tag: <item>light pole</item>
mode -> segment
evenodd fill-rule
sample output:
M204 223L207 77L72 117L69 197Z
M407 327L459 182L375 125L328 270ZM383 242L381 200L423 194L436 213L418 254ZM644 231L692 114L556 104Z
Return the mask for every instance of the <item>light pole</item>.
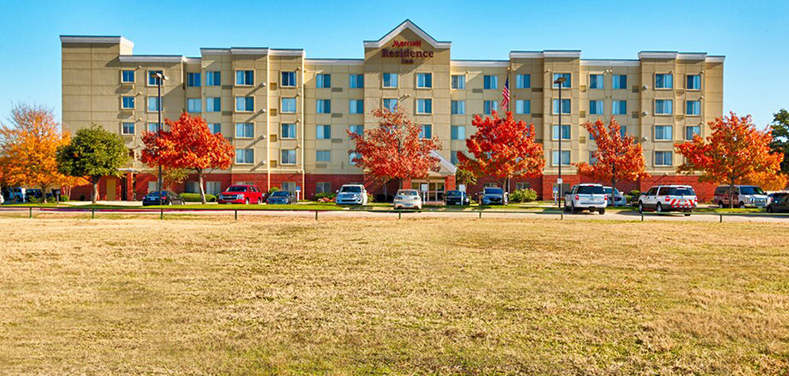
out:
M553 83L558 85L558 121L559 125L558 145L558 173L557 186L558 206L560 209L564 200L564 194L562 190L563 181L562 180L562 139L563 135L562 124L562 87L564 82L566 82L566 77L559 76Z
M161 72L153 71L149 75L156 79L158 94L157 111L158 115L157 132L156 136L157 140L156 144L158 144L158 139L162 130L162 92L161 92L163 81L168 78ZM163 183L162 170L162 166L159 159L160 158L158 145L157 147L157 155L158 175L157 192L159 196L159 206L163 205L163 201L162 187Z

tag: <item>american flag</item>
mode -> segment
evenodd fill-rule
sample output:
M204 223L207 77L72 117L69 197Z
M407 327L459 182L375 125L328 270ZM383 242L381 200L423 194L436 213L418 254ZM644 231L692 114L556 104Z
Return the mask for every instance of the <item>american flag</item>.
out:
M510 99L509 82L509 78L507 77L502 93L503 98L501 104L501 110L505 112L508 110L508 106Z

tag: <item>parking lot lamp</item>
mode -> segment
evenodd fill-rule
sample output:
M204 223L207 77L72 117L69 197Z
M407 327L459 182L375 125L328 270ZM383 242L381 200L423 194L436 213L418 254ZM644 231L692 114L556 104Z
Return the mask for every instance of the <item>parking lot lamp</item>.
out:
M151 77L155 78L156 80L158 94L157 111L158 115L157 132L156 136L158 146L158 139L162 130L162 110L163 106L162 99L162 82L168 78L161 72L154 71L150 73ZM162 166L159 160L159 151L157 146L158 181L157 182L157 192L159 196L159 206L163 205L163 197L162 193L163 179Z
M562 87L567 78L559 76L553 83L558 85L558 121L559 125L558 146L558 170L557 189L558 207L561 208L564 198L564 194L562 190L563 181L562 180L562 139L563 135L562 124Z

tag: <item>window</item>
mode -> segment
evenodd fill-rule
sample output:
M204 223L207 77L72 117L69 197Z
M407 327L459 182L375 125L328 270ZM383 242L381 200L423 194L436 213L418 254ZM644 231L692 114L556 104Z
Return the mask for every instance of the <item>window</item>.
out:
M627 87L627 75L613 75L612 80L612 85L613 89L626 89Z
M700 101L698 100L689 100L687 101L686 102L686 115L697 116L701 115L700 114Z
M592 115L602 115L604 111L604 104L603 100L590 100L589 103L589 114Z
M281 77L280 86L283 87L295 87L296 85L296 72L294 71L284 71L282 72L281 73Z
M655 115L669 115L673 114L673 100L655 100Z
M571 129L570 130L570 125L561 125L562 136L562 140L569 140L571 137L570 133ZM559 129L560 125L552 125L552 140L558 140Z
M236 164L252 164L254 160L254 150L252 149L236 149Z
M349 131L358 135L363 136L364 132L364 126L362 125L350 125L349 127Z
M691 90L700 90L700 75L687 75L686 78L686 89Z
M419 136L419 138L426 139L432 138L432 125L430 124L424 124L422 125L421 126L421 130Z
M521 89L530 88L531 86L531 75L529 74L518 74L516 77L516 88Z
M620 134L622 138L626 137L627 133L627 126L620 126Z
M254 123L236 123L236 138L254 138Z
M562 99L561 108L562 115L563 114L570 114L571 112L571 103L570 99ZM553 99L553 106L552 113L554 114L558 114L559 112L559 99Z
M672 152L670 151L655 151L655 160L654 165L657 166L671 166L672 164Z
M280 113L296 113L296 98L282 98L281 101Z
M687 140L691 140L693 139L695 135L700 135L700 126L686 126L686 132L685 139Z
M134 109L135 107L135 97L133 96L123 96L122 99L122 104L121 108L124 109Z
M236 73L236 86L250 86L254 85L254 70L237 70Z
M515 189L518 190L530 189L530 183L523 182L519 182L515 184Z
M221 127L221 123L211 123L213 124L208 124L209 130L214 134L221 134L222 132Z
M349 88L364 88L364 75L362 74L353 74L349 75Z
M201 87L201 73L197 73L195 73L191 72L187 73L187 87Z
M148 132L150 133L154 133L158 132L159 128L159 123L148 123Z
M455 100L451 101L451 114L457 115L461 115L466 113L465 108L465 101L453 101Z
M398 75L395 73L383 73L383 87L386 88L394 88L398 87Z
M597 159L595 156L596 151L590 151L589 154L589 163L590 165L594 165L597 163Z
M316 87L319 88L331 88L331 75L329 74L319 74L317 75L316 76Z
M319 114L327 114L331 113L331 100L327 99L320 99L316 100L316 112Z
M570 151L564 151L564 149L561 153L561 165L566 166L566 165L570 165ZM554 150L553 152L552 150L552 165L554 166L558 166L559 164L559 152L558 150Z
M286 150L281 150L281 154L280 163L284 165L295 165L296 163L296 150L294 149L284 149Z
M352 114L363 114L364 112L364 100L360 99L351 99L349 102L349 112Z
M625 115L627 112L627 101L625 100L616 100L612 101L612 114L617 115Z
M127 135L133 135L135 132L135 123L131 122L123 122L122 125L122 134Z
M483 113L487 115L492 114L493 111L497 111L498 107L498 102L496 101L491 101L487 100L483 102Z
M564 78L565 80L566 81L562 84L562 88L570 88L571 86L571 73L554 73L553 76L553 88L558 88L559 86L554 82L560 78Z
M388 98L384 98L383 101L383 107L389 111L394 112L396 108L398 99Z
M516 114L530 114L530 100L516 100Z
M187 101L187 112L192 113L198 113L202 112L202 100L199 98L188 98Z
M319 139L325 139L323 140L331 139L331 125L317 125L316 128L316 138Z
M655 128L655 140L672 140L673 138L673 130L671 125L656 125Z
M121 78L121 82L124 83L134 83L135 81L135 71L133 70L123 70L122 73Z
M236 97L236 112L254 112L254 97Z
M316 162L330 162L331 160L331 151L329 150L316 150Z
M148 111L155 112L155 111L159 111L161 108L160 104L159 99L158 97L149 97L148 100Z
M282 191L286 191L288 192L295 193L297 187L295 182L283 182L281 185L281 187Z
M464 75L452 75L451 78L451 88L453 89L460 90L464 90L466 87L466 76Z
M451 140L466 140L465 129L466 131L465 126L451 126Z
M673 74L669 73L667 74L655 74L655 89L673 89Z
M221 72L219 71L210 71L206 72L206 86L221 86Z
M417 114L431 114L432 112L432 99L417 99Z
M281 126L280 137L283 139L295 139L296 137L296 125L292 123L282 123Z
M430 73L417 73L417 88L432 88L432 74Z
M484 75L484 89L489 90L493 90L498 88L498 76L494 75Z
M604 76L601 74L590 74L589 77L589 89L604 89Z
M360 153L352 152L349 155L349 164L353 166L355 166L358 164L354 161L357 159L360 159L361 157Z
M457 165L459 164L459 160L456 151L450 151L450 161L453 165Z
M207 97L206 100L206 112L221 112L221 98L219 97Z
M329 182L317 182L316 185L316 194L325 193L331 193L331 183Z
M154 75L158 74L163 75L163 71L161 70L151 70L149 71L148 72L148 86L156 86L160 83L160 79Z

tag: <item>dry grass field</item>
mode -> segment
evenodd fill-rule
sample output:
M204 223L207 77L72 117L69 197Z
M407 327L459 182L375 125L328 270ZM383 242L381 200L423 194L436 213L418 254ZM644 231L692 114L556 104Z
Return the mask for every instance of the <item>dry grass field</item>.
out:
M159 220L142 218L87 219L53 215L42 219L0 217L3 238L0 248L0 374L535 374L576 375L643 374L789 374L789 225L734 223L651 223L599 221L435 219L324 219L251 217L237 223L225 217Z

